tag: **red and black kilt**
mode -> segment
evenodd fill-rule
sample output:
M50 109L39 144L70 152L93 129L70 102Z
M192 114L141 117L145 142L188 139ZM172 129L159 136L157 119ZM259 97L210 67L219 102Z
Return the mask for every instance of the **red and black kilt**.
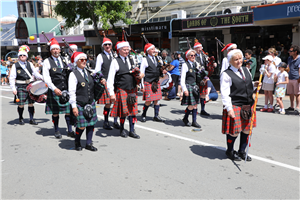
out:
M222 133L225 134L230 134L232 135L240 133L243 130L249 130L250 128L251 119L247 120L242 119L241 116L241 107L233 105L233 109L235 116L235 118L231 118L228 114L227 110L225 109L223 109L222 123ZM256 113L255 111L254 116L253 127L256 127ZM251 109L251 110L253 114L253 105Z
M17 95L20 101L18 102L16 102L16 95L14 98L14 103L16 103L18 105L33 104L35 101L30 98L29 93L26 89L26 86L27 88L28 84L17 84L16 87L17 91Z
M208 94L207 85L206 83L204 86L200 86L199 88L200 92L200 96L206 96Z
M105 82L105 88L103 93L97 102L97 104L111 104L110 94L109 93L107 88L107 84Z
M153 84L145 81L144 84L144 90L145 90L143 94L143 100L146 101L152 101L161 100L162 98L162 94L160 85L160 81L157 82L158 88L156 92L154 94L151 88L152 85Z
M116 100L111 111L111 112L110 116L113 117L121 117L119 118L130 116L134 116L138 114L138 108L137 104L138 99L137 92L137 88L135 87L134 89L130 90L126 90L118 88L115 94L116 98ZM127 97L128 93L135 93L136 95L136 103L131 105L127 105Z

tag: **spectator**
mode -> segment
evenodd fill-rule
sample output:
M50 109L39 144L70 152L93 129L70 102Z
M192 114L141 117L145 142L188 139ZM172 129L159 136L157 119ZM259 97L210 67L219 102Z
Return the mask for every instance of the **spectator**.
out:
M174 93L178 95L176 96L181 96L178 93L179 77L180 77L179 64L180 66L179 60L178 53L173 53L172 56L173 61L170 64L174 66L174 68L170 71L168 72L171 74L172 80L174 84L176 93Z
M7 85L7 80L6 77L7 79L7 74L8 68L6 67L6 63L5 62L1 62L1 84L3 85Z
M289 49L284 48L283 52L281 53L280 57L282 61L283 62L287 63L288 57L289 57L288 50Z
M176 52L178 53L179 67L180 76L179 77L179 81L178 79L179 83L180 83L181 75L181 70L182 66L185 62L180 53ZM177 94L180 98L180 102L182 100L183 94L182 89L180 84L178 86L178 90Z
M162 53L162 57L163 61L164 61L168 64L170 64L172 61L172 59L169 55L168 57L168 52L165 50L163 50Z
M87 57L89 58L89 68L93 70L95 69L96 64L94 60L94 57L92 56Z
M288 74L289 69L287 67L286 63L282 62L278 65L279 71L279 72L277 75L276 74L274 79L276 83L275 95L277 102L277 103L280 107L279 112L281 114L285 114L285 110L283 105L282 98L285 97L286 89L286 87L289 81Z
M271 55L273 59L273 64L275 64L276 68L276 74L279 72L277 66L280 65L278 64L282 62L280 58L276 55L278 55L278 52L274 49L276 48L269 48L268 51L268 55Z
M200 95L201 113L199 114L203 115L208 116L211 115L205 111L205 106L206 102L212 101L216 101L218 98L218 94L215 88L212 83L208 77L205 77L204 84L205 84L203 89L207 91L206 92ZM201 92L201 89L200 90Z
M256 58L252 57L252 53L253 54L251 50L249 49L248 48L245 52L245 57L247 60L248 64L246 64L246 66L249 70L252 76L252 80L254 79L257 65Z

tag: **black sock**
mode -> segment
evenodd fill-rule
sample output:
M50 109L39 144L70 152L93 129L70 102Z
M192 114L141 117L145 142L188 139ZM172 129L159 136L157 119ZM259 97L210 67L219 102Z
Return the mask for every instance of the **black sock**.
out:
M205 99L204 98L200 98L201 107L201 111L204 111L205 109L205 102L204 104Z
M144 104L142 116L146 117L147 109L148 111L149 106L148 106L145 104Z
M33 107L28 107L29 117L30 115L30 120L33 120L34 112L34 107L32 106Z
M227 143L227 151L233 151L234 143L236 139L236 137L234 137L229 134L226 135Z
M157 117L159 113L159 111L160 105L154 105L154 115L155 113L154 117Z
M92 143L92 139L94 130L94 126L90 126L86 127L86 137L87 141L86 139L86 144L88 144L88 145Z
M196 122L197 114L197 109L193 109L192 112L192 118L193 122Z
M105 118L105 122L108 122L108 118L110 110L110 108L108 108L104 107L104 109L103 113Z
M193 110L189 110L187 107L185 111L184 119L188 119L189 116L191 111Z
M65 118L67 126L68 132L72 132L71 118L71 116L69 115L65 115Z
M120 118L120 127L121 125L120 131L121 133L124 129L125 117L121 117L123 118Z
M134 127L133 116L129 116L128 118L129 122L130 132L134 132Z
M118 117L114 117L114 123L118 123L117 122Z
M23 119L23 115L24 107L22 108L18 106L17 109L17 110L19 114L19 119Z
M241 152L245 152L246 146L247 148L247 143L249 134L246 134L242 132L240 134L240 144L239 151Z
M76 142L78 142L79 144L81 136L84 130L85 129L82 130L78 128L76 128L75 141Z
M59 116L55 117L52 115L52 121L54 125L55 132L59 131L58 130L58 128Z

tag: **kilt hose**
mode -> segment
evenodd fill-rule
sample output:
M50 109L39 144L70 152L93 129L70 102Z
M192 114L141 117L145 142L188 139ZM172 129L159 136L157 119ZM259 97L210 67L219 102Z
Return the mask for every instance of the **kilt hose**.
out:
M105 82L105 88L103 93L99 99L98 98L97 104L111 104L110 94L109 93L107 88L107 84Z
M26 86L27 88L28 84L18 84L16 85L17 91L17 95L20 101L18 102L16 102L16 95L14 98L14 103L16 103L18 105L33 104L35 101L30 98L29 93L26 89Z
M152 85L153 84L145 81L144 83L144 87L143 100L146 101L152 101L161 100L162 98L162 94L160 84L159 80L157 83L158 87L158 88L156 92L154 94L151 88Z
M189 92L189 96L185 96L183 93L183 99L182 97L181 105L194 105L199 104L200 100L200 94L198 98L195 98L193 94L193 86L189 85L191 84L186 84L187 90Z
M85 108L77 104L78 112L78 117L76 117L75 124L74 126L80 128L90 126L94 126L96 123L98 119L97 118L96 104L94 100L92 104L91 104L93 108L94 113L92 118L88 120L84 117L83 113L84 109Z
M248 130L250 129L251 117L249 120L245 120L241 118L241 107L233 105L233 109L235 116L235 118L231 118L228 114L227 110L225 109L223 109L222 123L222 133L225 134L231 134L231 135L239 133L244 130ZM254 115L253 127L256 127L256 111ZM253 112L253 105L251 108L252 114Z
M123 118L129 116L134 116L138 114L138 108L137 103L138 99L137 92L137 87L133 88L135 89L129 90L125 90L118 88L115 94L116 98L116 100L111 111L110 117L118 117ZM136 103L131 105L127 105L127 95L130 93L135 93L136 95Z
M66 104L60 104L59 101L59 96L56 95L53 91L49 89L47 94L47 98L45 112L47 114L69 114L71 109L71 106L68 101Z

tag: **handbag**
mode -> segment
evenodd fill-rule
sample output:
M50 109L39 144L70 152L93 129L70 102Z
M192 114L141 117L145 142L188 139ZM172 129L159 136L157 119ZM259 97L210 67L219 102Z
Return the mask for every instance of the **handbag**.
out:
M252 114L251 110L251 106L249 105L242 105L241 110L241 118L245 120L249 120L251 117L251 112Z

